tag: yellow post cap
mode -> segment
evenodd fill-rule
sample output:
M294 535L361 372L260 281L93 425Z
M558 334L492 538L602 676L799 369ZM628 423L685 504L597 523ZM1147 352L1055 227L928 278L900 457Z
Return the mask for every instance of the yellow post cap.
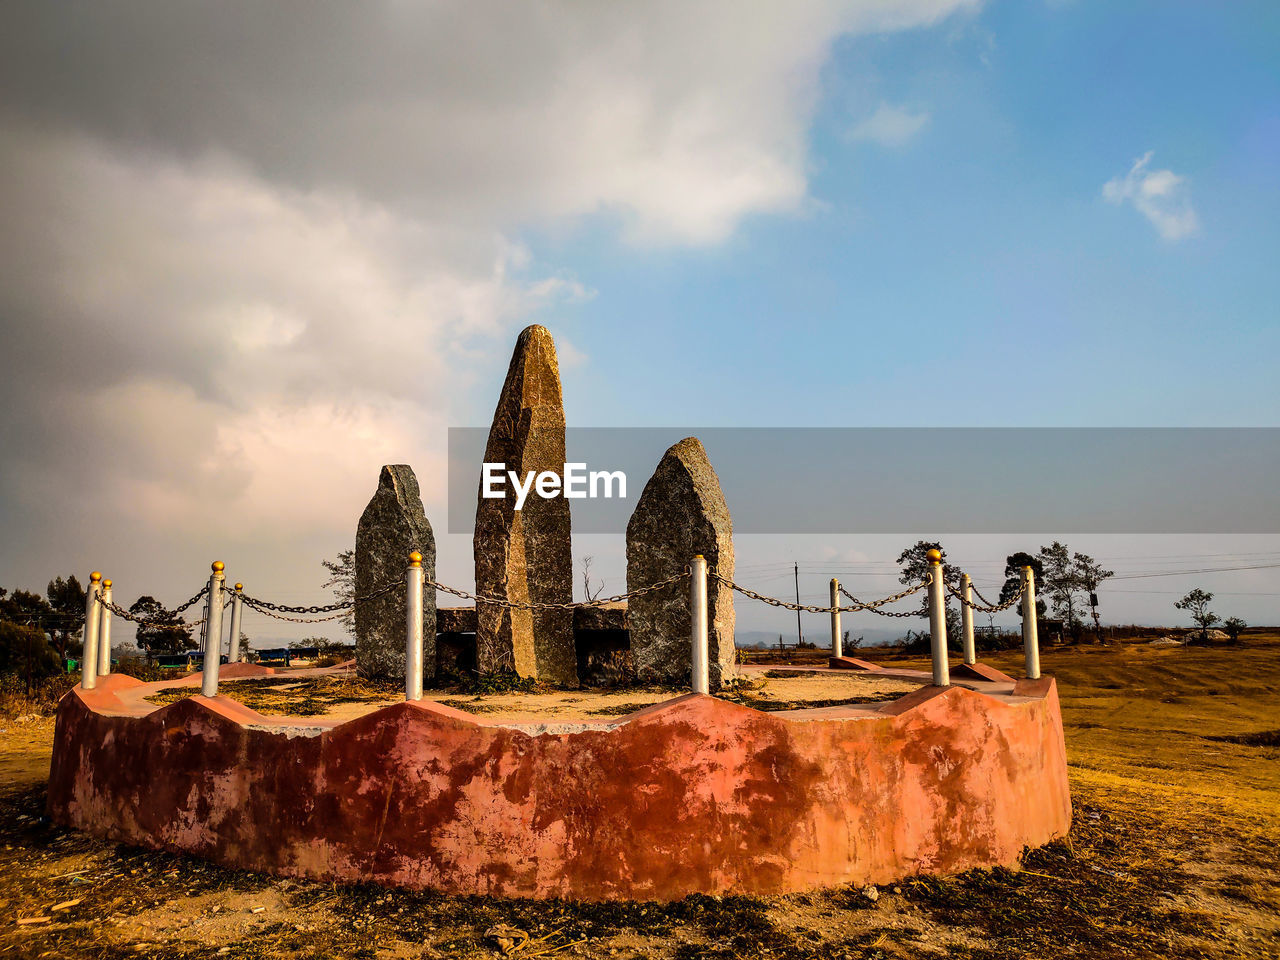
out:
M416 567L421 566L422 558L421 554L416 551L410 553L409 557L410 565Z
M237 591L241 591L243 588L243 584L238 582L234 585L234 589Z
M105 579L101 582L104 588L111 588L113 582L109 579Z
M704 559L704 557L702 554L699 554L695 555L694 559Z
M942 559L942 554L938 549L934 548L927 551L927 557L930 563L940 563Z
M98 571L93 571L90 575L90 580L93 582L99 582L102 578L102 574Z
M212 571L217 572L222 572L225 568L225 564L221 561L214 561L211 566Z

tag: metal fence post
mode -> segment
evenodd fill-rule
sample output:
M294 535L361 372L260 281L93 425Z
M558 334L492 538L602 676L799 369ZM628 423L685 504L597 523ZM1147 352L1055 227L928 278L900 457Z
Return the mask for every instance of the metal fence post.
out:
M216 560L212 565L212 573L209 581L208 616L206 624L201 692L204 697L215 697L218 693L219 674L221 651L221 636L223 605L224 573L224 563Z
M1025 674L1028 679L1040 679L1040 672L1035 584L1033 569L1026 565L1023 569L1022 621L1025 662Z
M423 637L424 623L423 600L424 573L421 554L415 551L409 554L406 593L406 635L405 694L406 700L421 700L423 693Z
M710 690L709 677L708 621L707 604L707 564L703 555L696 555L691 562L690 611L691 617L691 671L692 689L694 693L709 694Z
M963 662L968 665L974 665L976 661L976 650L975 645L972 603L972 581L968 574L961 574L961 589L962 601L961 605L963 652Z
M98 662L97 673L99 677L109 675L111 671L111 612L106 604L112 601L112 580L104 579L101 584L99 611L98 642Z
M839 608L839 580L833 577L830 581L830 604L832 608L831 619L831 643L832 657L839 658L843 656L842 643L841 616Z
M946 686L950 685L946 629L945 595L941 554L937 549L930 549L927 554L929 562L929 600L933 685Z
M102 575L99 571L93 571L90 576L90 581L86 594L86 609L83 639L83 648L81 657L82 689L94 689L96 685L98 654L98 634L100 623L98 604Z
M244 586L240 583L235 583L232 599L230 622L230 638L228 656L230 662L241 662L243 658L240 652L239 639L241 630L242 610L242 591Z

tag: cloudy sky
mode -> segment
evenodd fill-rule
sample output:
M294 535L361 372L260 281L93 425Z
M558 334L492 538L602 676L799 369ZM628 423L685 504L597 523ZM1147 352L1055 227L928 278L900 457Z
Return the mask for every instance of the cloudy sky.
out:
M584 426L741 425L1273 426L1280 422L1275 360L1280 342L1280 11L1271 3L918 0L603 3L31 2L8 3L0 15L0 399L0 585L40 587L54 574L107 570L126 603L144 591L173 604L193 592L216 557L253 592L286 602L322 602L320 559L348 546L383 462L411 462L441 537L441 579L470 585L470 539L443 535L446 428L487 424L517 330L540 321L558 338L569 422ZM803 591L818 596L832 571L875 591L904 538L748 538L739 544L740 563L767 587L793 559L809 564ZM1277 569L1117 583L1108 619L1172 620L1172 593L1198 583L1232 597L1222 611L1276 623ZM1096 538L1072 540L1127 572L1280 560L1280 538ZM976 536L954 540L951 552L994 579L1010 540ZM581 537L574 552L593 555L610 591L622 588L621 539ZM745 625L771 629L774 618L740 610Z

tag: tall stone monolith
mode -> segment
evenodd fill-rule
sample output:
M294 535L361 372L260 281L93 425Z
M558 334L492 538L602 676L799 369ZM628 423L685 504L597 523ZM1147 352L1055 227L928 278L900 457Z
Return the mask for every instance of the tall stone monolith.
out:
M405 576L410 552L420 552L425 577L434 581L436 554L434 534L425 514L416 477L410 465L383 465L376 492L358 522L355 550L355 592L357 599ZM373 680L404 680L406 655L406 592L403 585L369 601L355 604L356 658L359 675ZM436 664L436 590L425 586L423 593L423 676L434 677Z
M474 534L475 580L478 594L524 602L569 603L572 599L572 564L569 502L562 497L544 498L531 491L520 510L515 510L516 498L508 482L503 499L485 498L482 477ZM530 471L563 473L565 452L565 420L555 344L548 330L535 324L520 333L494 415L484 462L503 465L503 471L513 471L523 480ZM527 611L477 604L477 667L482 674L512 670L519 674L565 685L578 682L571 610Z
M709 567L732 579L734 567L731 517L717 477L698 438L688 437L668 449L646 486L628 523L626 537L628 591L663 580L684 570L696 554L704 555ZM691 669L691 626L688 580L666 588L628 600L628 619L633 662L640 680L687 683ZM735 674L734 613L732 590L721 582L708 578L708 629L710 677L713 690Z

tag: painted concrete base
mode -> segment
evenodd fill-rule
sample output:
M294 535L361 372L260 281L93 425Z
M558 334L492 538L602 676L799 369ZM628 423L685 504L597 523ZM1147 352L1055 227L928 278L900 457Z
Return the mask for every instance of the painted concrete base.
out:
M962 663L950 667L950 677L955 680L973 680L998 683L1015 683L1013 678L994 668L981 663L976 663L971 665Z
M117 841L192 854L226 865L296 877L379 882L463 894L600 899L674 899L693 892L774 894L845 883L881 883L919 872L953 873L980 865L1014 865L1023 850L1065 834L1071 815L1061 718L1053 680L1024 682L995 696L959 687L925 687L893 703L767 714L702 695L686 695L615 721L548 733L495 725L429 701L395 704L342 724L263 717L227 697L193 697L155 709L143 706L133 678L111 674L94 691L72 690L58 708L48 807L55 821Z
M243 662L234 662L219 666L219 676L222 680L272 676L277 672L274 668Z
M842 669L864 671L878 671L882 669L878 664L863 659L845 656L839 657L829 657L828 666L833 669Z

